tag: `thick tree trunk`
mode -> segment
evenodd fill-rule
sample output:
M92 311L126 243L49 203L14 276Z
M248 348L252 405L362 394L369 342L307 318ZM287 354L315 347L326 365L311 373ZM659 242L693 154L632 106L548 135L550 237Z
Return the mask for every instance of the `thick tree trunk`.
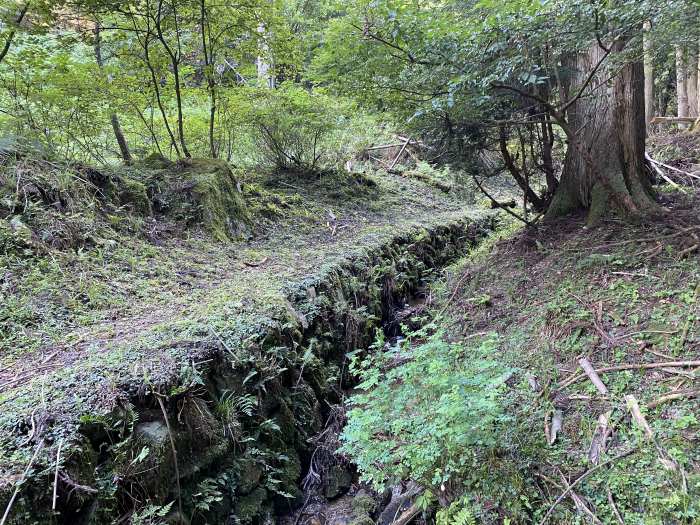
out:
M608 212L613 210L630 219L638 220L646 215L657 213L661 210L652 197L649 176L645 161L645 130L643 65L641 61L626 63L615 77L611 85L606 81L611 72L601 67L596 73L596 65L606 60L606 52L596 43L587 53L579 55L573 68L575 72L570 92L574 96L586 85L582 95L567 110L568 119L563 126L569 142L560 184L547 214L551 218L581 209L588 210L588 224L595 224ZM612 55L621 52L626 43L619 41L613 44Z
M651 23L647 21L644 25L644 38L643 42L644 60L644 85L645 111L646 123L648 124L654 116L654 71L652 49L651 38L650 34L651 28Z

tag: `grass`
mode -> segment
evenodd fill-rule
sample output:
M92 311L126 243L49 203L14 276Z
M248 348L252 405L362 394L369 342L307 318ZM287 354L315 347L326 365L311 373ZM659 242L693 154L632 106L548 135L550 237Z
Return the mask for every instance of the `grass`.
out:
M428 236L428 230L484 218L484 211L465 209L461 200L420 181L381 172L348 176L330 175L309 180L298 176L238 174L250 219L250 229L237 240L223 240L197 225L156 214L139 218L137 230L103 226L93 230L91 241L69 248L47 246L5 250L0 256L0 270L3 299L0 305L0 494L11 490L32 455L39 430L47 445L37 463L49 467L57 443L62 440L64 457L81 456L81 430L92 425L128 427L135 425L132 402L153 391L175 397L205 384L208 364L216 352L226 351L241 371L253 364L258 373L248 386L265 380L265 367L278 376L280 363L274 351L262 352L266 336L285 330L286 324L313 322L316 306L298 311L301 294L330 279L341 279L340 269L352 261L373 261L371 254L386 249L390 255L392 244ZM114 210L115 223L132 220L132 210ZM338 308L352 307L339 287ZM39 481L49 470L34 473ZM357 317L368 315L358 306Z

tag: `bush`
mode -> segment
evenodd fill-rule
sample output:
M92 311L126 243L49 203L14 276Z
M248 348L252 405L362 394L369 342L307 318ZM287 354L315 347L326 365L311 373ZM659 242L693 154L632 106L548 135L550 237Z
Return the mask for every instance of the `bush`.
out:
M268 90L258 94L250 118L254 130L258 161L279 170L303 173L317 173L341 168L344 162L352 158L369 143L368 132L374 129L374 123L363 117L358 109L317 92L310 92L296 85L288 85L273 91Z
M392 349L381 351L383 340L374 348L379 350L362 361L353 357L352 370L360 376L359 393L351 399L347 425L342 435L343 451L352 457L364 479L380 490L388 482L393 484L410 478L436 494L447 484L462 480L478 459L498 446L500 433L509 418L506 414L504 401L505 383L513 371L492 358L498 353L496 336L489 336L478 347L446 342L443 334L439 333L412 347L410 340Z

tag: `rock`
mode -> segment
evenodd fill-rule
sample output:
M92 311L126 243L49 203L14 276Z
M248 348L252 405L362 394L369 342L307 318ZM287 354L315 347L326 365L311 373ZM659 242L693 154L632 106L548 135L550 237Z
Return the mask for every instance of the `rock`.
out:
M253 459L246 459L239 462L239 472L238 487L240 494L250 494L260 483L263 472L259 465Z
M334 465L329 471L325 480L324 494L326 498L331 499L336 498L348 491L352 483L352 476L348 469L339 465Z
M135 434L150 443L158 447L161 447L166 445L169 438L167 427L163 421L154 421L139 423L135 428Z

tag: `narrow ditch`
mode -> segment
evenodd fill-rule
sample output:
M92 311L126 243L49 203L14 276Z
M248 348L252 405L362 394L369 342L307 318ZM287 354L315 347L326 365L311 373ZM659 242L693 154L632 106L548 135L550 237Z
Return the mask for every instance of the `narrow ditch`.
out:
M253 525L278 522L293 525L349 522L351 516L378 515L378 503L384 504L400 495L379 502L376 494L348 492L356 479L353 467L338 459L334 452L343 422L342 402L353 381L346 368L347 352L368 348L381 328L390 336L399 336L400 317L408 315L423 286L442 268L460 256L494 228L494 217L477 220L467 219L429 230L416 230L335 267L331 267L289 289L287 315L239 349L222 349L226 341L212 341L208 364L198 371L197 385L179 389L176 381L168 396L152 395L145 390L135 394L100 425L86 425L81 430L84 439L82 455L73 458L65 470L74 484L97 488L96 493L59 483L60 523L110 523L119 515L125 524L136 517L163 516L172 524L207 523ZM28 514L39 522L50 514L50 503L45 492L28 488L23 503Z

